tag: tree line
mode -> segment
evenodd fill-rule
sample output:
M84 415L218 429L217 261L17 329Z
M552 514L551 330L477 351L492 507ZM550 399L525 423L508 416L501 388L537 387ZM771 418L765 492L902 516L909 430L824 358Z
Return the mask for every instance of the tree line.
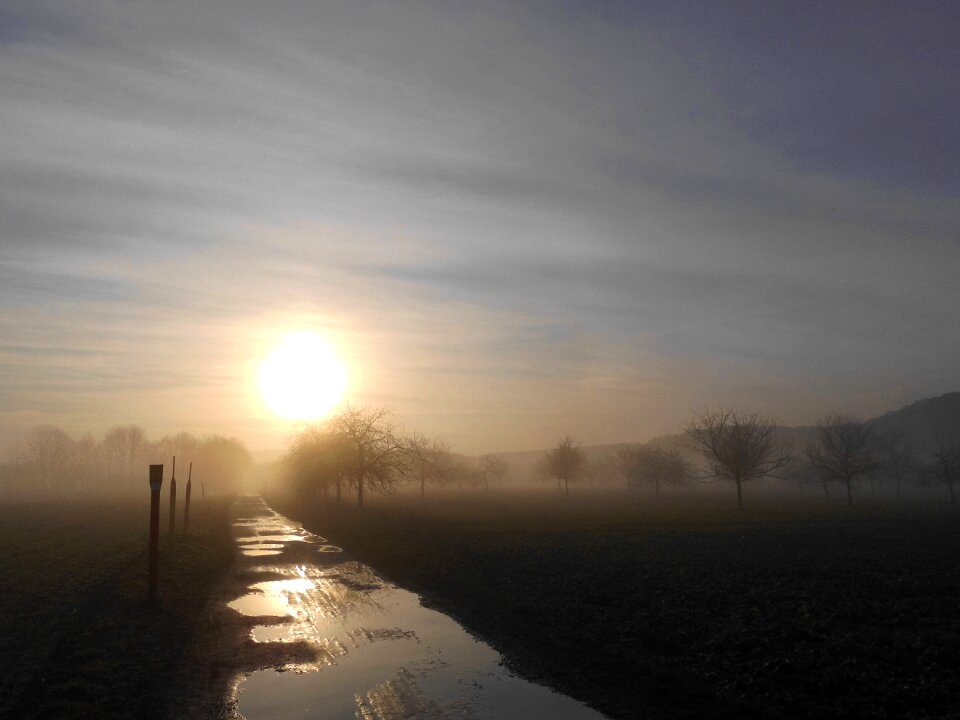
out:
M287 480L292 490L303 499L327 498L339 503L347 493L354 494L357 506L362 507L368 492L390 493L403 482L414 485L423 498L429 485L483 486L487 489L502 482L509 470L507 463L499 456L489 455L473 459L454 452L449 444L440 438L430 438L418 433L406 435L400 431L388 409L371 409L346 407L324 423L306 426L296 437L284 460Z
M78 496L101 494L126 495L144 493L147 483L147 466L152 463L164 463L169 474L172 456L176 456L181 479L186 477L189 465L193 462L195 484L201 492L225 492L234 490L253 466L252 457L240 440L219 435L196 436L185 432L167 436L155 441L150 440L142 428L136 425L115 426L98 439L89 432L76 438L57 426L43 425L31 429L18 443L11 458L0 464L0 498L29 498L64 495Z
M538 469L541 476L556 478L559 487L569 496L569 483L606 474L596 469L606 464L629 487L653 486L657 498L663 486L680 486L692 480L727 480L735 487L738 507L742 509L745 484L767 477L802 483L820 483L828 500L831 486L840 486L849 506L854 503L854 487L866 480L874 493L878 482L892 481L899 498L906 484L940 484L946 488L951 504L957 502L957 484L960 479L960 435L934 437L926 450L914 447L902 434L879 434L868 424L840 414L832 414L820 420L804 448L793 447L775 421L764 416L727 409L700 412L684 428L682 446L671 448L652 443L630 445L592 463L569 435L544 454Z
M719 480L728 482L735 488L738 507L743 508L746 485L763 478L777 478L796 483L820 483L829 499L831 486L840 486L849 505L854 503L854 487L867 480L874 490L877 482L893 481L898 497L907 483L941 483L947 488L951 502L956 502L956 484L960 477L960 441L939 439L932 450L917 450L902 436L876 434L870 425L839 414L827 416L817 424L804 448L793 447L776 421L764 416L728 409L697 413L683 428L682 440L673 447L660 443L631 444L599 457L591 457L568 435L542 455L534 471L540 479L556 480L558 491L569 497L571 484L620 481L629 489L650 487L658 499L664 487L679 487L695 481ZM362 506L368 492L389 493L405 482L425 498L428 486L498 486L512 469L502 457L492 454L473 459L453 452L448 442L418 434L402 435L386 409L345 408L325 423L304 427L284 459L287 479L292 489L305 500L321 496L341 502L346 492L355 496L356 505Z

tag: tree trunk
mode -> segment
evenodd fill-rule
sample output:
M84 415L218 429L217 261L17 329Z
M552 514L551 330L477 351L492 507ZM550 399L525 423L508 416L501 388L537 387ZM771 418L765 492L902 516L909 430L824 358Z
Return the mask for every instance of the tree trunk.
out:
M564 484L565 496L569 498L569 482L568 478L564 478Z
M336 482L336 503L339 505L341 501L342 489L342 477L338 476Z
M852 493L851 482L848 477L845 481L847 493L847 499L848 507L852 507L853 502L852 499Z
M659 478L655 478L655 498L659 500L660 496L660 483Z
M738 509L741 510L743 509L742 496L742 492L741 479L736 477L737 496L738 504Z
M358 476L357 489L358 507L362 508L364 505L364 479L362 475Z
M421 499L424 499L425 495L425 479L422 475L420 484L421 490Z
M825 499L828 500L830 496L829 491L829 486L826 480L822 481L823 488L825 495Z

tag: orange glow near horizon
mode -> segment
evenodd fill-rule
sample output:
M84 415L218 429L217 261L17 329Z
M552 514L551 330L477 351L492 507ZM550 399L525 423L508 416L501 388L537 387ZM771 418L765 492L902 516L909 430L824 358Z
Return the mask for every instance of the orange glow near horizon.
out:
M342 400L348 386L348 376L346 367L327 340L315 332L305 331L287 335L260 366L259 377L261 395L267 407L280 417L290 420L317 420L323 418Z

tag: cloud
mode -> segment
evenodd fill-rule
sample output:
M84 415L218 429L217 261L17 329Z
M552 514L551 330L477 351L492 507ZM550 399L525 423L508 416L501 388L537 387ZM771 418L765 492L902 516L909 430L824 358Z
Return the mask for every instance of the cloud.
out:
M591 439L640 437L674 429L692 404L741 396L766 411L804 421L848 398L859 414L956 386L956 343L946 329L957 324L953 271L960 260L960 213L951 197L953 174L933 150L952 147L957 94L939 62L952 52L938 27L921 17L900 36L889 14L859 19L841 11L824 37L806 20L692 4L575 13L566 6L353 3L205 4L102 2L68 16L59 5L21 4L0 16L0 123L0 217L1 428L11 432L34 418L81 425L127 418L174 429L185 422L277 443L250 387L251 368L280 330L301 322L335 334L356 366L358 399L396 404L412 424L452 434L465 448L531 447L566 428ZM929 36L929 54L870 66L900 40L910 48Z

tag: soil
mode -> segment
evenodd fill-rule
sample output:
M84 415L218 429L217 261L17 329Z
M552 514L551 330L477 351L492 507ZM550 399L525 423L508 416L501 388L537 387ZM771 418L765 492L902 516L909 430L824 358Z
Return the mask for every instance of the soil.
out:
M959 717L960 601L960 522L953 512L897 507L849 511L819 504L785 508L773 503L747 512L664 503L657 508L625 498L577 498L574 502L501 500L476 495L461 503L458 499L419 503L398 499L365 508L319 506L306 510L304 504L271 497L272 506L344 547L392 581L414 591L498 649L512 670L578 698L613 718L934 718Z
M214 587L232 565L234 552L228 524L228 499L207 499L192 508L190 534L161 537L159 603L154 607L146 602L147 504L139 501L87 501L9 505L0 508L0 640L0 717L28 718L179 718L190 649L202 628Z

